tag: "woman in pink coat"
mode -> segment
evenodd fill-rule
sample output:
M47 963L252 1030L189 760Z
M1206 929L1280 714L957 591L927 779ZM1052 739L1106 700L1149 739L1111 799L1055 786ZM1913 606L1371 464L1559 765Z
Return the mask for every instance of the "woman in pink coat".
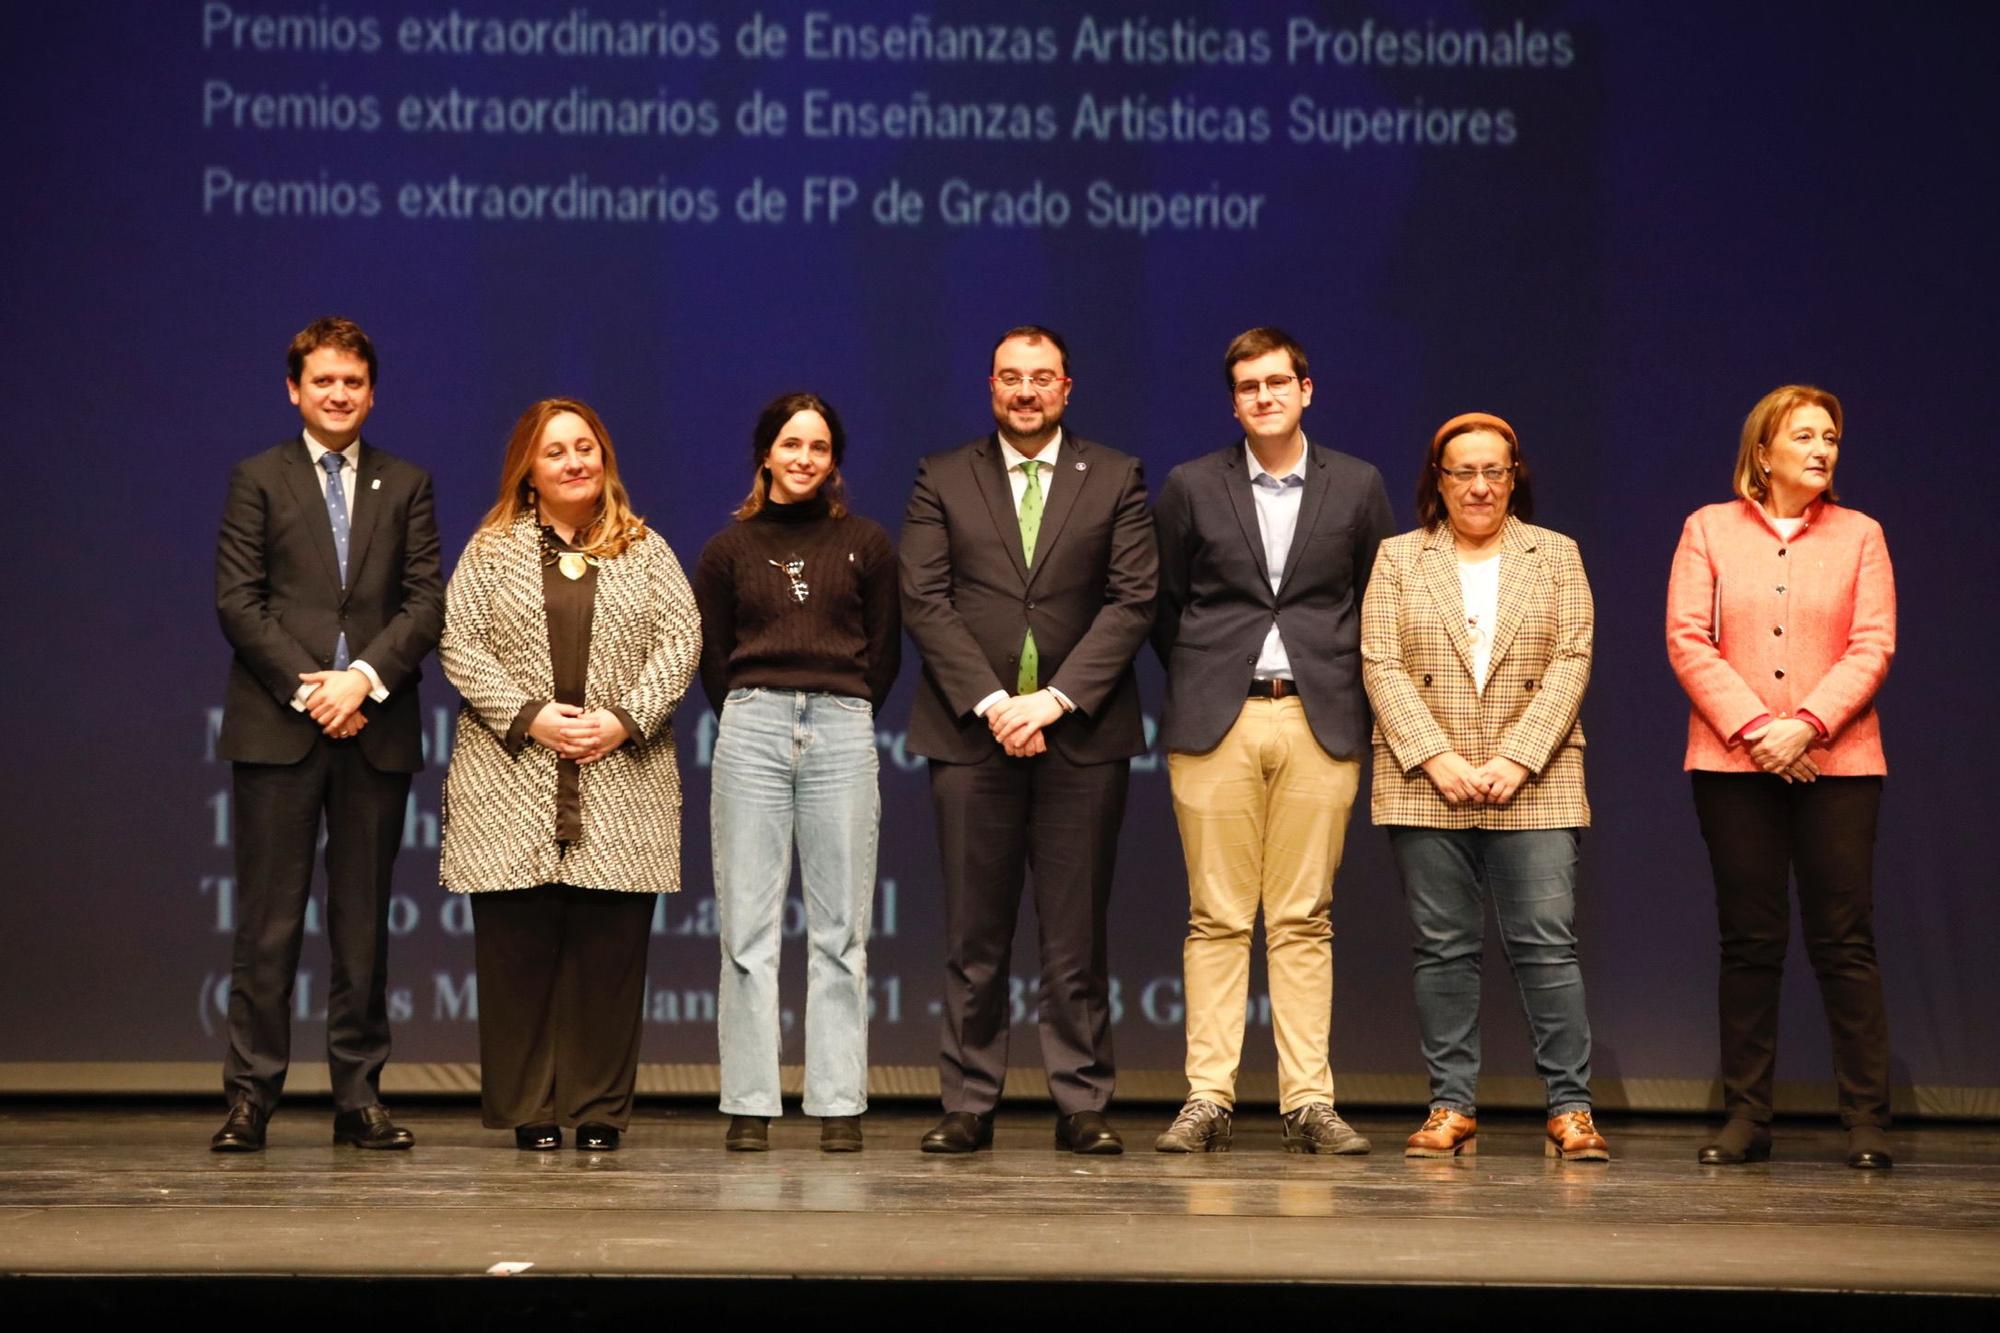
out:
M1705 1165L1739 1164L1769 1157L1780 982L1789 929L1788 881L1796 876L1806 945L1831 1033L1841 1118L1848 1131L1850 1167L1888 1168L1890 1047L1872 923L1872 863L1885 763L1873 700L1888 670L1895 643L1895 596L1890 559L1879 523L1835 502L1833 487L1842 423L1841 406L1832 393L1789 384L1767 394L1745 419L1735 471L1736 500L1699 509L1686 522L1671 573L1666 632L1671 665L1692 702L1685 762L1715 879L1721 940L1719 992L1721 1062L1727 1123L1697 1157Z

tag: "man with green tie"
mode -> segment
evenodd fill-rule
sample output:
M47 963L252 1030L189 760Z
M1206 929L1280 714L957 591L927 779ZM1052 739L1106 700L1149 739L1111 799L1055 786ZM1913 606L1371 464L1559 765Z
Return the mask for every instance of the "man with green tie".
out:
M946 965L940 1068L944 1119L921 1140L925 1152L968 1153L988 1145L1008 1063L1009 961L1024 879L1032 884L1041 932L1040 1034L1043 1060L1057 1112L1055 1145L1077 1153L1118 1153L1123 1144L1103 1115L1115 1077L1110 1028L1106 916L1132 758L1147 750L1133 660L1150 630L1157 584L1157 554L1139 460L1062 431L1072 384L1066 344L1052 329L1023 325L1002 335L994 349L989 385L996 432L920 461L898 548L905 624L924 661L907 743L929 762L945 889Z

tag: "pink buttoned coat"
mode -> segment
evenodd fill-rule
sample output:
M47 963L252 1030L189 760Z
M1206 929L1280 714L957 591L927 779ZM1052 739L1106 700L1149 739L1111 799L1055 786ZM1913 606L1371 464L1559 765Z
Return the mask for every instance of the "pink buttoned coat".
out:
M1803 527L1787 541L1754 503L1740 499L1699 509L1688 518L1672 563L1665 636L1672 669L1692 701L1684 768L1718 772L1759 772L1739 732L1758 717L1788 718L1807 712L1828 731L1807 750L1824 776L1883 776L1886 766L1874 701L1894 655L1896 602L1891 562L1880 524L1858 512L1824 500L1808 506Z

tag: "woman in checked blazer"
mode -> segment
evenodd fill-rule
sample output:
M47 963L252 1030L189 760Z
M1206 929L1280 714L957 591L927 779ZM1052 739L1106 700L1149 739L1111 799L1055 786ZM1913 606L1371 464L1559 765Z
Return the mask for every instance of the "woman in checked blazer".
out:
M1414 931L1416 1001L1432 1094L1429 1117L1405 1147L1409 1157L1446 1157L1475 1151L1483 899L1492 896L1506 954L1522 997L1549 1106L1547 1153L1571 1160L1608 1161L1608 1147L1592 1122L1589 1071L1591 1043L1574 930L1574 888L1581 831L1589 822L1578 711L1590 674L1594 617L1591 592L1574 541L1533 524L1530 476L1513 428L1497 416L1472 412L1448 420L1434 435L1417 488L1419 528L1382 543L1364 601L1361 642L1365 686L1375 714L1372 817L1388 829Z
M670 721L699 660L699 619L690 590L672 551L630 508L607 430L587 404L550 398L530 406L514 427L503 465L499 497L460 559L447 591L442 668L464 699L446 783L441 878L447 889L472 895L479 1002L483 1113L488 1128L511 1128L524 1151L560 1147L563 1126L575 1127L579 1149L614 1150L630 1117L642 1026L647 947L656 894L678 890L680 789Z

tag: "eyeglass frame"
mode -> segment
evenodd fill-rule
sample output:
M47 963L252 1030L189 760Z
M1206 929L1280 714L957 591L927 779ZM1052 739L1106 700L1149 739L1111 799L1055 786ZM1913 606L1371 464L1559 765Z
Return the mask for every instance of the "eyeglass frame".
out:
M1268 391L1273 398L1282 401L1292 396L1305 381L1304 377L1294 373L1282 375L1270 375L1261 379L1237 381L1232 387L1233 397L1239 401L1254 401L1261 391Z
M1511 486L1520 469L1520 464L1516 462L1505 465L1491 465L1481 468L1451 469L1433 464L1433 471L1443 480L1447 480L1458 486L1469 486L1475 477L1483 478L1490 487Z
M1010 370L987 376L989 384L1013 392L1025 387L1034 389L1037 393L1047 393L1061 386L1073 384L1072 378L1065 375L1052 375L1047 384L1036 384L1034 376L1051 372L1036 372L1032 375ZM1009 385L1004 378L1009 375L1017 376L1018 383Z

